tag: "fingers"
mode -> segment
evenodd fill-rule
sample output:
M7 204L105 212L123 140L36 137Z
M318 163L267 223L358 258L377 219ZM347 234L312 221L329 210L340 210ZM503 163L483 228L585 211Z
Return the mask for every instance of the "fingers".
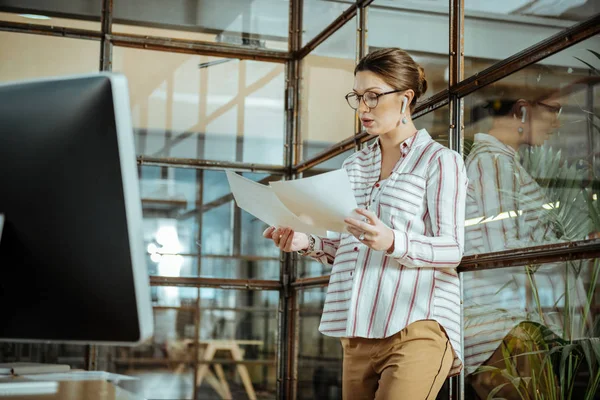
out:
M355 219L351 218L347 218L343 221L345 221L347 225L362 232L371 233L376 233L377 231L377 227L366 222L359 221Z
M263 237L268 239L272 239L272 235L275 229L277 229L273 226L269 226L263 233Z
M294 231L290 228L278 228L274 229L270 236L270 238L274 241L275 245L283 251L287 251L287 252L291 251L294 235Z
M280 233L279 248L284 251L285 251L285 246L287 242L290 235L290 231L292 231L288 228L282 228Z
M368 210L364 209L356 209L356 212L361 215L362 215L368 219L371 223L372 224L376 224L379 220L379 219L376 214Z
M293 242L294 238L294 231L290 229L288 229L286 234L282 237L282 242L281 240L282 245L281 249L286 252L290 252L292 249Z
M279 247L280 242L281 238L281 228L278 228L274 230L271 237L277 247Z
M355 228L348 226L347 229L348 232L354 236L358 238L363 232Z
M361 242L369 242L373 241L373 235L357 229L348 227L347 229L349 233L350 233Z

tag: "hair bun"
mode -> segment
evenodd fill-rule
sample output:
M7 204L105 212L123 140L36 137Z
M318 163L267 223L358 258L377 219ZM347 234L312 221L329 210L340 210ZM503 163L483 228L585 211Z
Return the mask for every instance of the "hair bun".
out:
M419 64L418 68L419 76L419 87L420 91L419 96L420 97L427 91L428 85L424 70Z

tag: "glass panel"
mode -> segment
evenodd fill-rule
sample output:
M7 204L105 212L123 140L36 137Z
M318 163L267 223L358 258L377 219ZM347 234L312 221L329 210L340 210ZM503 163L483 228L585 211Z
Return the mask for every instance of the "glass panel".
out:
M576 57L585 57L591 64L600 65L600 60L590 53L570 48L550 58L556 60L571 58L573 67L567 68L536 64L491 85L487 86L465 98L465 148L467 172L470 182L467 201L466 254L472 254L583 239L589 234L598 230L597 178L599 167L596 156L590 149L596 148L597 127L587 122L598 118L591 113L592 88L599 82ZM598 44L597 37L583 43L584 47Z
M303 149L302 154L303 160L354 134L355 112L347 104L344 96L351 91L354 81L353 73L355 65L356 41L356 16L302 60L301 119L300 127L302 136Z
M534 2L522 0L506 2L495 2L471 0L466 0L465 5L464 44L465 48L465 77L472 75L499 61L531 46L563 30L600 12L600 5L597 1L575 0L566 1Z
M36 78L97 72L99 67L100 47L99 41L94 41L7 32L0 32L0 53L7 62L0 63L0 81L11 81Z
M288 50L289 13L289 1L273 0L261 0L249 2L242 0L227 0L192 1L177 0L166 3L161 1L139 1L114 2L114 21L122 25L116 25L113 30L116 33L134 33L124 24L148 26L154 28L160 28L162 32L144 28L135 33L148 32L142 34L164 36L187 39L193 38L208 41L239 45L257 48Z
M449 46L449 2L437 2L431 6L425 6L421 3L402 1L402 8L398 8L398 2L384 1L373 4L368 10L368 40L369 52L379 48L398 47L407 51L417 63L424 68L428 85L428 89L419 100L420 101L448 88L449 70L448 50ZM415 35L408 35L407 32L420 32ZM387 7L379 7L383 4Z
M466 399L493 398L567 398L571 399L596 398L598 387L593 387L592 382L598 383L600 321L598 304L600 259L593 259L468 272L462 274L465 327L464 338L467 391Z
M214 278L257 279L279 279L279 251L269 241L262 239L262 233L266 227L263 223L235 206L224 171L203 171L192 169L142 166L140 182L144 221L144 235L147 252L147 262L150 275L169 276L198 276ZM264 183L271 180L280 180L279 176L252 173L243 176ZM198 194L202 187L204 204L199 209ZM198 223L202 221L202 237L200 242ZM198 266L198 257L202 254L202 263Z
M326 0L303 0L303 23L302 46L307 43L320 33L331 23L350 7L353 1L340 1L334 2Z
M153 338L150 342L134 348L115 348L114 365L112 371L138 377L139 381L125 382L124 388L136 393L143 393L152 398L164 399L177 398L191 398L193 391L194 340L196 329L199 329L200 360L212 360L211 369L215 367L214 360L219 360L233 397L237 398L246 394L238 370L241 366L236 366L235 361L250 362L242 367L248 371L255 392L263 398L271 398L275 393L276 380L277 322L279 293L275 291L251 291L195 288L152 287L160 292L172 291L177 302L166 305L163 296L155 303L154 312L155 328ZM210 380L214 371L205 375L198 390L200 399L215 393ZM199 292L200 298L200 311L198 315L198 328L196 328L197 298ZM157 387L162 379L164 387ZM157 392L148 395L152 390Z
M218 171L205 171L206 182L204 188L204 201L203 240L202 244L203 254L220 255L242 254L262 257L266 260L275 261L279 260L279 251L268 241L263 240L262 233L268 226L247 212L237 208L229 189L229 185L224 172ZM270 181L279 181L282 176L252 173L243 173L242 176L267 186ZM239 225L240 229L235 230L235 225Z
M298 278L306 278L322 276L329 276L331 272L331 266L327 266L312 259L307 257L300 257L298 265Z
M190 287L162 286L150 286L152 305L155 307L196 307L197 292L197 288Z
M346 151L313 167L308 170L303 172L303 177L307 177L317 175L321 173L330 171L336 169L338 169L342 167L344 161L354 153L354 149L349 149L351 150Z
M241 361L256 361L245 366L248 371L255 391L264 398L273 398L276 386L276 365L277 343L278 338L277 327L279 293L275 291L253 291L229 290L202 288L200 291L201 299L200 334L201 350L206 350L205 357L207 357L209 346L216 350L215 359L231 359ZM234 366L229 364L223 364L227 380L231 387L233 398L243 398L244 389ZM208 385L204 382L202 388Z
M113 365L109 371L137 378L135 381L124 381L119 384L130 392L143 395L147 397L166 400L175 398L188 399L193 399L193 368L191 364L193 362L192 351L178 344L193 340L195 331L194 318L198 289L193 288L159 287L151 287L165 294L168 290L171 294L186 293L185 301L181 296L181 304L170 307L154 307L154 335L150 340L140 346L132 347L119 347L113 348L114 352Z
M137 153L157 157L176 157L282 165L284 150L284 65L280 64L143 50L115 47L113 51L113 70L125 74L129 80L131 105L135 132Z
M16 22L19 23L36 25L60 27L79 29L98 31L100 31L101 27L100 22L71 19L55 17L51 17L47 15L35 14L17 14L0 12L0 21Z
M215 42L215 35L213 34L193 31L166 29L153 27L129 25L114 23L112 29L114 34L125 34L147 36L161 37L177 39L198 41L211 42Z
M449 146L449 125L450 121L449 112L449 106L446 105L415 119L415 124L418 129L426 129L435 141L447 147Z
M118 386L123 388L133 395L137 395L157 400L170 400L175 399L188 400L193 399L194 371L192 367L184 363L173 363L176 369L174 370L170 368L166 364L162 367L133 367L125 370L123 374L137 379L133 381L120 381ZM204 388L210 394L215 393L209 388ZM199 391L199 393L206 394L206 392Z
M339 339L321 334L318 330L322 310L325 300L326 288L312 288L298 292L299 300L299 332L298 365L298 399L341 399L342 379L342 347Z

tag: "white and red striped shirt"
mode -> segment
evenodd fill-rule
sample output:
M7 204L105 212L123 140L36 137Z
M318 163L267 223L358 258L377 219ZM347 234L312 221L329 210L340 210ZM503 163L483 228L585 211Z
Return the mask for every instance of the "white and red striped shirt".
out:
M467 272L463 274L464 330L464 344L466 372L471 373L491 356L508 333L522 321L533 321L542 323L559 335L571 338L581 337L584 333L579 329L585 327L581 307L585 302L586 294L581 278L577 277L574 268L566 268L562 262L542 266L529 276L525 267L517 267ZM467 173L470 182L467 194L466 254L480 254L551 243L560 241L553 229L543 205L550 203L544 190L519 162L518 153L491 135L480 133L475 135L475 140L466 162ZM559 309L565 306L565 298L569 298L572 325L568 334L563 335L564 313ZM527 288L530 284L534 285L542 307L548 310L542 314L538 311L538 305L533 302Z
M460 301L459 280L455 269L462 259L464 244L464 224L467 177L462 158L455 152L434 141L426 130L421 130L401 145L402 156L386 180L378 182L381 169L381 151L378 141L363 150L352 155L344 163L359 207L370 208L388 226L393 229L395 238L394 252L375 251L362 244L351 234L336 234L327 238L316 238L315 251L309 255L325 264L333 265L319 331L326 335L338 337L384 338L395 334L413 322L430 319L439 322L448 335L455 357L450 376L461 371Z

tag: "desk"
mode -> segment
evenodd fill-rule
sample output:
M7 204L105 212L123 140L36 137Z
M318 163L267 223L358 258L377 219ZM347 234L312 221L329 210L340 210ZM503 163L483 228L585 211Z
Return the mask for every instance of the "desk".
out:
M58 381L57 391L53 394L19 395L3 395L0 391L0 400L95 400L137 400L141 398L129 392L106 381ZM0 383L16 382L32 382L24 378L16 377L12 378L0 379ZM35 380L34 383L39 383Z

